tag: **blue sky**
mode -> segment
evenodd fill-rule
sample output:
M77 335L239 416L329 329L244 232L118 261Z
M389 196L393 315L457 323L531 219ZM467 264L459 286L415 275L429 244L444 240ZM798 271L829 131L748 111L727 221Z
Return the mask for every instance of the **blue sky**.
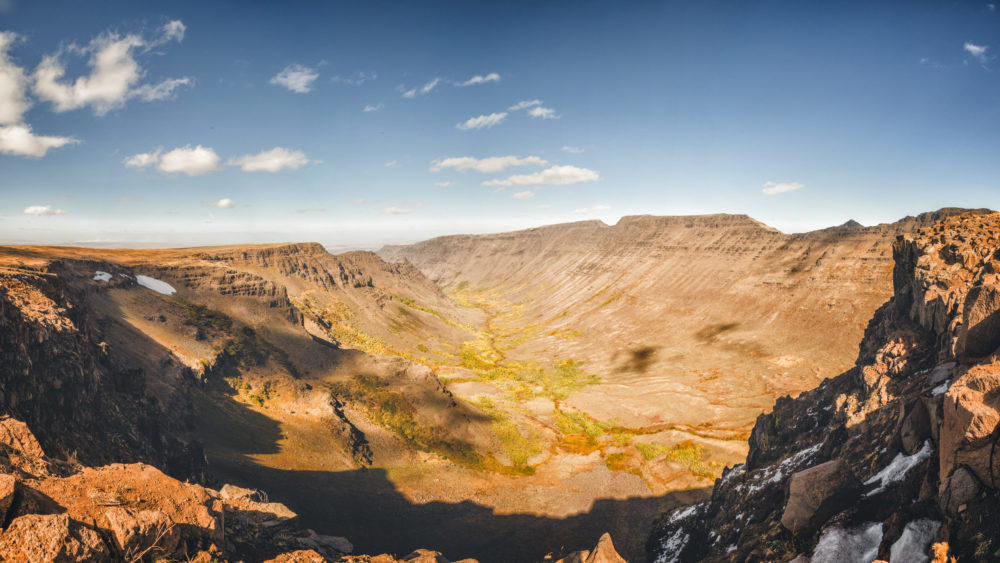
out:
M333 248L370 247L460 232L493 232L596 217L610 223L630 214L746 213L784 231L809 230L854 219L869 225L944 206L1000 207L1000 14L989 2L839 3L785 2L260 2L56 2L0 0L0 242L177 246L314 239Z

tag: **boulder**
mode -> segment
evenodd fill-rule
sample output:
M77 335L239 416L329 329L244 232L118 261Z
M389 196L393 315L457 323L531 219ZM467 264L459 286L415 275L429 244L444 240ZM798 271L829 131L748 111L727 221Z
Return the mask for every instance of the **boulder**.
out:
M272 559L265 561L265 563L325 563L326 559L323 556L312 550L301 550L282 554Z
M338 557L342 554L350 554L353 550L353 544L345 538L337 536L321 535L310 529L307 537L298 539L301 545L314 549L330 557Z
M939 505L947 514L957 515L966 504L979 497L982 490L982 485L972 472L963 466L956 469L943 485L939 498Z
M604 533L600 538L596 547L590 552L589 556L585 559L584 563L627 563L617 552L614 547L611 537L609 533Z
M45 454L41 446L26 424L9 416L2 416L0 419L0 443L8 446L15 451L25 455L36 457L44 457Z
M575 551L560 559L555 563L585 563L586 560L590 553L588 550L583 550L579 551Z
M972 287L967 294L964 302L962 327L959 334L959 353L966 356L977 357L984 357L995 351L1000 345L1000 288L992 284Z
M1000 457L993 454L996 439L994 435L1000 419L1000 364L987 364L972 367L956 379L944 397L942 408L943 421L940 430L940 480L943 487L955 466L964 465L985 485L997 488L1000 475Z
M130 559L138 554L143 553L156 557L167 557L174 554L180 541L180 532L167 514L157 510L146 510L135 512L119 507L113 507L106 510L105 515L120 553Z
M221 498L228 500L249 500L249 501L265 503L269 500L266 493L255 489L245 488L229 484L225 484L219 491Z
M101 563L111 561L111 554L96 531L70 519L67 515L32 515L17 517L0 536L0 560L5 561L49 562L58 563L93 562Z
M0 524L6 520L7 514L13 502L15 493L17 480L14 475L2 474L0 477Z
M828 519L848 506L853 502L860 491L861 484L844 461L837 459L794 473L789 480L788 498L780 523L794 534L807 534L817 529Z
M899 433L900 445L907 455L911 455L920 450L926 440L931 437L931 432L930 417L926 406L923 401L918 399L913 402L905 415L899 428Z

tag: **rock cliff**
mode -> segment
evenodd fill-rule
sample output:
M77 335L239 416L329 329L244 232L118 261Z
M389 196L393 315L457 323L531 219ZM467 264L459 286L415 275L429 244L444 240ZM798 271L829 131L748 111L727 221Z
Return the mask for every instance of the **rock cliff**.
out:
M898 237L893 246L893 296L869 321L853 368L796 397L780 398L770 413L759 416L750 437L746 463L723 471L709 501L672 511L657 522L647 544L651 561L662 563L688 561L869 561L912 562L929 561L933 553L954 555L960 561L994 561L1000 558L1000 482L1000 456L995 455L1000 423L999 303L1000 213L955 215Z

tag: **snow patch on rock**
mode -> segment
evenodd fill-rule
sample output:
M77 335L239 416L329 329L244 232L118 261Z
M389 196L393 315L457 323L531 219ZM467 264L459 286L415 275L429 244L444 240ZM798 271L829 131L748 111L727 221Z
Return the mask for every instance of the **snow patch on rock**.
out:
M931 544L934 540L942 524L940 522L929 519L919 519L908 523L905 527L899 539L890 547L890 563L926 563L931 560L928 552Z
M93 280L96 281L107 282L111 280L113 275L107 272L98 270L94 272Z
M889 484L902 481L908 471L930 457L933 451L933 447L930 440L926 440L922 448L917 452L908 456L901 453L896 456L889 464L875 475L868 479L864 484L868 485L879 482L879 486L875 489L869 492L866 496L871 496L883 492Z
M137 275L136 278L138 284L152 290L164 295L173 295L176 291L172 286L160 280L144 275Z
M882 537L882 523L868 523L853 529L845 529L834 527L825 530L815 548L810 563L871 563L877 556Z

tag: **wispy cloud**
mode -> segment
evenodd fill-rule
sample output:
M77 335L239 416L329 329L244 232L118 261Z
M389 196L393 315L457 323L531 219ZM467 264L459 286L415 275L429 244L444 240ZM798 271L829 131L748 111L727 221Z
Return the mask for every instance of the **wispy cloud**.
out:
M584 152L584 149L566 145L566 146L561 147L561 150L568 153L575 154L579 154Z
M477 117L470 118L464 122L457 124L456 127L461 130L469 130L486 128L490 128L504 121L508 114L507 112L502 112L498 113L493 113L486 115L481 115Z
M476 75L463 82L459 82L455 83L455 86L464 87L492 82L498 82L502 79L499 74L494 72L486 75Z
M367 105L363 108L362 112L375 112L380 110L383 109L384 105L383 103L379 103L376 105Z
M435 186L444 188L448 187L452 185L452 182L448 181L445 181L441 182L435 182Z
M33 205L24 209L23 214L27 215L42 216L49 216L70 214L70 212L66 210L54 208L49 205Z
M295 63L287 66L280 72L270 79L269 83L275 85L280 85L295 93L309 93L312 89L312 85L319 76L318 72L314 69L300 64Z
M223 198L209 204L213 207L220 209L230 209L235 207L235 202L228 198Z
M779 182L768 181L763 185L762 193L766 195L773 195L795 191L804 187L804 185L796 182L778 183Z
M304 214L311 213L324 213L328 210L325 208L300 208L296 209L296 213Z
M535 193L529 190L524 190L526 191L517 192L511 195L513 198L520 199L526 199L535 197Z
M447 169L452 169L460 171L473 170L483 173L494 173L499 172L509 167L535 165L541 166L549 163L537 156L520 157L512 156L502 156L500 157L490 157L479 159L472 157L451 157L432 161L430 171L437 172Z
M528 100L522 101L508 108L509 111L517 111L535 106L539 106L543 103L541 100L536 99L532 100Z
M536 106L528 110L528 114L534 118L551 119L557 119L561 117L555 113L555 109L540 106Z
M967 41L963 46L963 50L967 52L983 66L985 66L993 58L987 55L988 46L982 45L977 45Z
M162 149L158 149L154 152L150 153L140 153L126 158L121 162L127 167L142 169L159 162Z
M413 98L417 95L424 95L429 93L436 88L437 85L441 82L441 78L434 78L423 86L418 88L414 88L407 91L403 92L402 96L406 98Z
M388 168L397 168L400 166L397 160L393 160L385 163L384 166Z
M230 161L229 165L238 166L245 172L255 172L262 171L274 173L286 169L295 170L310 162L303 152L280 147L276 147L270 150L253 155L246 155Z
M587 208L575 209L574 214L582 215L598 213L605 211L611 210L611 205L597 205Z
M483 186L528 186L551 185L569 185L577 183L595 181L600 179L599 173L593 170L569 165L554 166L537 173L524 175L515 175L503 180L496 179L483 182Z
M356 86L360 86L366 82L377 78L377 74L373 72L368 73L360 72L354 75L343 77L338 75L331 78L331 82L340 83Z
M56 53L45 56L32 75L33 91L39 98L52 104L58 113L88 106L99 116L122 106L131 98L138 98L144 101L156 101L170 97L178 87L194 84L191 78L170 78L155 84L139 84L146 73L136 57L149 53L151 49L172 42L183 41L185 26L180 20L170 22L159 29L156 35L149 37L134 33L122 36L115 33L105 33L94 39L85 47L69 46ZM62 59L66 54L89 55L90 74L78 77L72 81L64 81L66 69Z
M410 209L397 206L391 206L383 209L379 214L386 215L400 215L411 214L414 210Z

